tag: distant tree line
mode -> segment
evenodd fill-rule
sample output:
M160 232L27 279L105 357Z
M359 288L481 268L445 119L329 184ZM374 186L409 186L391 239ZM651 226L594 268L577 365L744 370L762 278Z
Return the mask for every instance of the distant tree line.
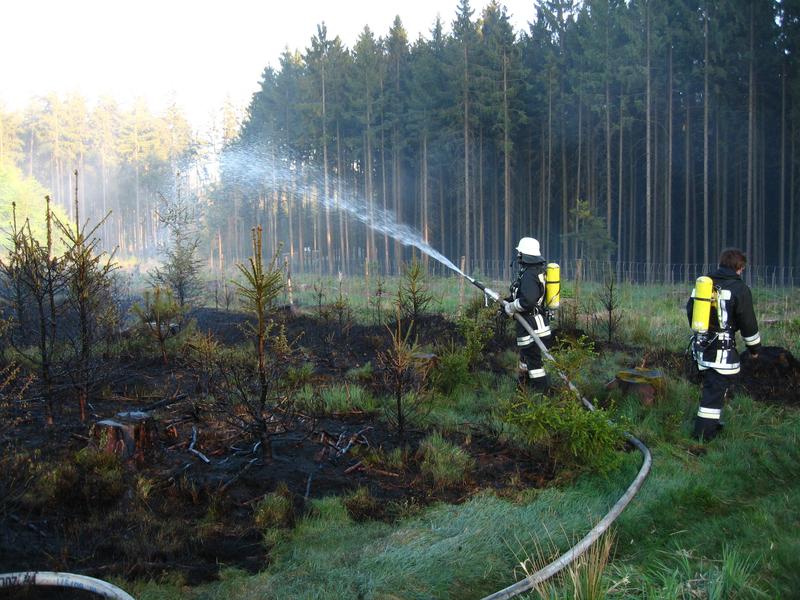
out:
M563 261L584 258L650 263L713 263L721 246L743 246L753 264L798 264L798 191L800 92L797 52L800 3L792 1L698 0L585 0L537 0L528 30L514 31L505 8L493 0L477 16L467 0L460 0L449 33L438 18L427 36L410 41L398 16L386 36L378 37L366 26L351 49L320 24L304 53L285 51L277 68L267 67L237 137L223 152L221 183L211 201L212 262L220 265L228 254L238 261L247 253L248 228L263 223L272 251L280 242L295 265L315 257L331 272L359 262L383 264L388 269L409 258L412 251L342 216L334 207L355 197L365 200L368 214L383 209L419 229L426 240L452 258L465 257L470 269L509 263L515 241L524 234L541 238L547 256Z
M176 174L197 157L199 146L183 113L175 104L161 114L154 114L142 100L125 110L110 99L103 99L91 106L83 96L73 94L63 97L51 94L35 100L23 111L0 110L0 180L21 182L23 177L33 178L50 191L55 209L72 214L73 171L77 169L80 175L79 201L90 221L99 223L108 212L113 213L103 223L98 234L106 248L118 247L120 258L154 256L158 251L158 243L167 234L159 227L158 208L162 193L174 197L177 186L197 188L197 183L188 183L189 174L176 180ZM16 200L22 216L40 220L42 211L28 211L18 196L4 194L0 201L0 214L10 214L12 200ZM229 124L230 135L234 136L237 125Z

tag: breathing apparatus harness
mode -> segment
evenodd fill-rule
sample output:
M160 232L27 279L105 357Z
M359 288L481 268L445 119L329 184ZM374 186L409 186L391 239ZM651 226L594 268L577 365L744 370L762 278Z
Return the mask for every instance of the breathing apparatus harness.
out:
M704 276L697 279L695 288L692 292L693 303L692 316L692 325L693 333L686 351L696 358L701 358L706 349L716 342L720 342L720 350L726 351L734 348L735 342L735 330L728 316L727 307L723 307L722 303L725 302L723 290L709 277ZM718 326L711 332L712 319L711 308L714 308Z
M539 290L539 298L534 307L529 312L534 315L539 314L548 313L548 317L551 317L550 312L543 309L545 296L545 286L542 282L544 271L538 263L525 263L516 259L511 262L511 267L514 268L515 263L519 262L519 269L516 279L511 283L510 288L511 299L515 301L518 296L522 278L524 274L529 268L538 267L535 272L536 280Z

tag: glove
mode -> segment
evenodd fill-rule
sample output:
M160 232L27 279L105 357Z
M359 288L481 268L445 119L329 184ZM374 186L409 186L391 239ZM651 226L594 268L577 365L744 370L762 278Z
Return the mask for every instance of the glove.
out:
M505 312L508 316L513 318L514 315L517 311L516 307L514 303L515 302L506 302L503 307Z

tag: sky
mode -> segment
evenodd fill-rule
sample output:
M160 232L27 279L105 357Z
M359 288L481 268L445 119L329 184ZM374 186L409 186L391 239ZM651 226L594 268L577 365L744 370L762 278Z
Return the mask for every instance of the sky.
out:
M129 3L118 0L4 0L0 9L4 25L0 41L0 107L21 110L31 98L53 92L64 94L77 91L92 102L103 95L114 97L125 106L140 96L157 112L174 102L183 108L193 126L199 131L208 128L228 99L241 113L258 87L262 71L269 64L277 67L279 54L286 48L305 50L321 21L326 23L330 39L338 35L347 47L352 47L365 24L378 36L386 35L396 14L400 15L410 40L427 35L438 13L448 31L455 15L458 0L408 0L399 3L368 0L230 0L211 2L207 0L138 0ZM526 29L534 14L534 0L508 0L504 3L516 30ZM471 0L476 17L488 0Z

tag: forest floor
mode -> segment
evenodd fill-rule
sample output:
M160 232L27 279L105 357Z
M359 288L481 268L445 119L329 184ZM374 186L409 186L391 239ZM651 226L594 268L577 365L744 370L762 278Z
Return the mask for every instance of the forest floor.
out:
M252 444L206 414L193 370L176 359L168 368L154 357L120 359L119 376L92 404L90 421L80 424L74 403L63 404L55 426L44 427L40 403L4 403L0 431L0 572L34 569L71 571L118 581L175 579L192 587L218 578L230 567L245 573L261 572L272 563L273 550L285 543L285 537L266 538L256 522L257 506L284 483L292 500L292 523L313 517L328 497L350 498L344 505L351 522L401 523L436 504L461 505L489 493L516 503L523 494L569 480L547 453L520 448L482 421L465 420L445 434L448 440L468 453L475 465L468 477L453 485L435 486L421 474L418 447L436 423L410 427L402 436L375 409L295 415L286 433L273 439L271 455L255 451ZM313 390L361 384L370 394L380 394L374 375L355 380L353 375L386 349L390 340L386 326L358 324L308 312L285 313L286 335L301 350L297 365L313 364L304 385ZM85 449L93 446L92 424L125 411L135 411L161 400L171 400L152 412L157 426L153 447L144 461L108 462ZM767 347L757 361L744 357L739 392L755 401L780 406L800 407L800 363L780 348ZM222 344L232 346L247 342L242 326L248 318L240 313L206 308L192 313L198 332L212 335ZM418 320L416 331L424 347L464 343L454 322L437 314ZM508 338L490 341L480 377L488 381L512 380L512 373L502 355L514 342ZM685 366L681 352L659 350L646 352L643 361L677 379ZM633 345L595 342L600 355L617 356L630 367L643 352ZM0 598L86 598L78 592L17 593L0 592ZM386 456L399 451L405 458L391 464L370 460L374 453ZM482 389L484 410L493 403L492 383ZM197 432L195 447L209 462L189 452L193 429ZM358 489L369 492L358 501Z
M303 515L310 500L368 489L370 500L352 507L353 518L391 520L434 502L459 503L483 489L516 490L545 486L555 474L550 458L503 442L479 424L450 434L449 441L466 450L476 463L468 479L446 487L433 486L420 473L417 449L429 431L412 427L401 435L372 409L320 415L297 413L285 433L272 440L271 456L253 449L253 443L204 413L202 398L197 398L195 373L177 360L169 368L153 357L141 360L119 359L118 375L102 397L92 400L90 420L81 424L74 403L62 405L54 427L41 427L45 417L40 403L5 404L0 435L2 477L6 483L0 515L0 572L42 569L79 572L97 577L147 578L178 573L191 585L216 578L222 564L256 572L268 563L268 549L253 518L258 502L282 483L288 487L296 514ZM351 325L345 329L330 319L286 312L286 334L301 350L298 362L314 365L306 384L318 390L348 381L348 373L374 360L376 353L386 349L389 337L385 326ZM164 400L169 402L151 412L157 427L152 449L139 462L106 462L82 453L96 441L91 429L96 422ZM248 320L245 314L202 308L191 315L198 330L230 346L248 342L242 327ZM434 315L422 318L416 325L421 344L460 342L454 322ZM370 452L389 456L396 448L408 456L390 469L370 462ZM197 433L197 448L210 462L188 452L194 429ZM377 383L366 381L364 386L378 394Z

